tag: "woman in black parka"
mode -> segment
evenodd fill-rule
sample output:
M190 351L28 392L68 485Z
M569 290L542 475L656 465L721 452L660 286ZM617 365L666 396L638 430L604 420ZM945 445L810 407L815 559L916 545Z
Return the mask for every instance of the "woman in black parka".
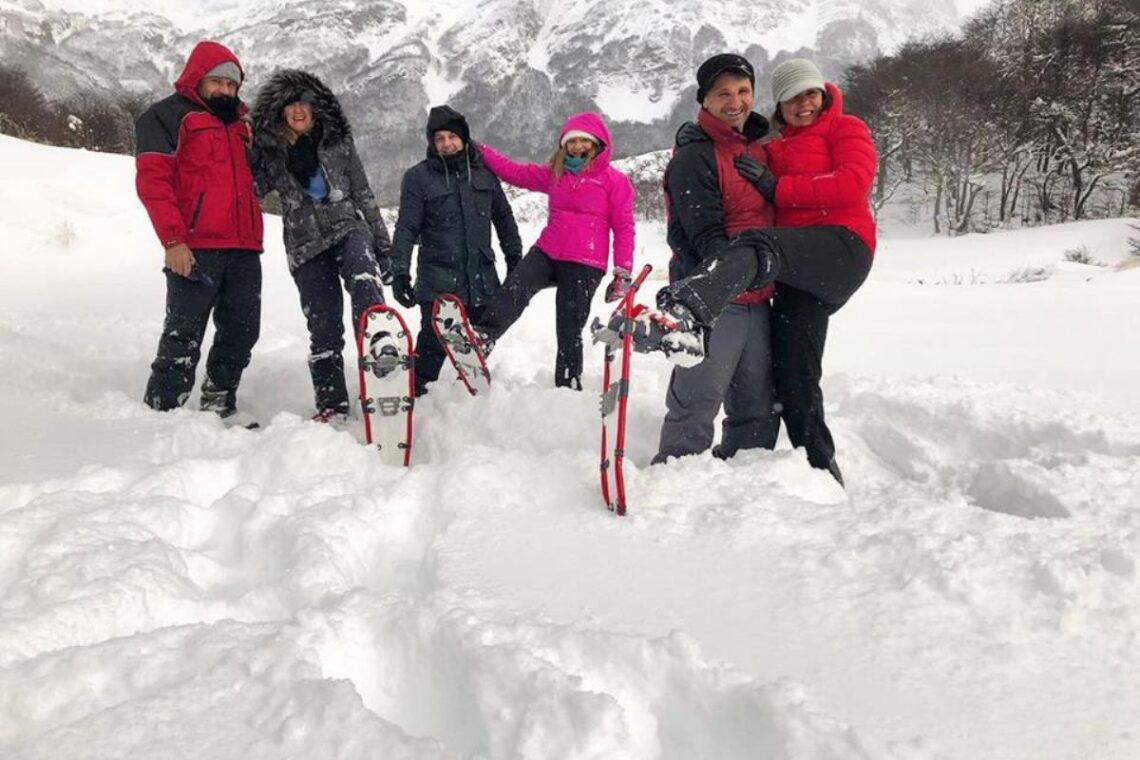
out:
M260 90L252 112L254 131L253 169L258 191L263 196L275 191L280 196L288 267L298 288L311 339L309 362L317 410L314 420L324 422L343 420L350 409L343 364L344 337L342 280L351 300L355 335L362 313L371 305L384 303L382 286L390 269L390 240L352 139L351 130L337 98L316 76L301 70L278 70Z

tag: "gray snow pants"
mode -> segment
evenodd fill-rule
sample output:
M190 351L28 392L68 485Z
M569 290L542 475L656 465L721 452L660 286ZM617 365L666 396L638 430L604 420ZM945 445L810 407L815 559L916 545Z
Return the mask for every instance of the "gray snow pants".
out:
M719 457L732 457L738 450L752 448L775 448L781 419L773 409L773 388L769 331L770 307L765 303L756 305L730 304L724 309L709 335L705 362L690 368L674 367L666 399L667 413L661 429L659 449L652 463L662 463L669 457L678 457L705 451L713 444L715 419L723 402L726 416L723 422L721 441L715 452Z

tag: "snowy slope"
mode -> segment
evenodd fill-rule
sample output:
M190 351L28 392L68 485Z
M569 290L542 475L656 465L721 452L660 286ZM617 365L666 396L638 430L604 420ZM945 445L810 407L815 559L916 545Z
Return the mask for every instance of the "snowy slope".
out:
M1081 245L1109 265L1124 258L1125 221L1108 221L953 240L886 240L867 286L832 324L825 390L850 490L845 494L786 447L722 462L703 456L649 469L669 368L651 357L636 361L631 413L630 517L619 521L601 509L597 493L597 397L552 389L553 299L544 293L494 352L494 392L479 400L443 381L417 406L415 465L407 471L381 465L352 435L308 423L307 338L273 219L267 227L263 332L238 400L266 423L262 432L230 430L194 411L154 414L138 401L158 336L163 294L157 245L134 195L131 160L42 147L0 137L0 161L24 182L0 184L0 413L7 422L0 446L0 756L7 758L888 758L1132 758L1140 755L1140 646L1140 402L1134 390L1140 354L1130 323L1140 272L1063 263L1063 251ZM639 256L660 266L666 257L660 226L639 228ZM1052 270L1042 282L1004 283L1026 266Z

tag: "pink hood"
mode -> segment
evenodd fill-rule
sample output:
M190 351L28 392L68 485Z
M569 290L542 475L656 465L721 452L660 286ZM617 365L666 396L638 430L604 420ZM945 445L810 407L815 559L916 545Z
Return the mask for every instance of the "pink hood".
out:
M605 123L600 115L590 112L584 112L572 116L568 118L559 134L559 145L564 136L571 131L583 131L595 137L602 146L601 152L594 160L592 167L600 168L609 166L612 153L612 141L610 133Z
M602 145L602 151L579 176L565 171L558 179L547 164L520 164L512 161L488 146L483 146L484 162L501 180L526 189L548 194L548 220L535 245L552 259L577 262L605 271L609 268L612 235L613 265L632 272L635 228L633 215L635 193L631 182L624 174L610 166L612 139L602 117L594 113L580 113L569 117L559 134L559 139L569 131L580 130L596 137Z

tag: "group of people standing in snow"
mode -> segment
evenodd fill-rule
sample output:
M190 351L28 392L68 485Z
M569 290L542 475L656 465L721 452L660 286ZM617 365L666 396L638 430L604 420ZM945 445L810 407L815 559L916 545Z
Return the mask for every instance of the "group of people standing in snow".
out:
M216 42L201 42L193 50L171 96L150 107L137 121L137 188L165 252L166 318L144 399L158 411L181 407L190 396L206 325L212 315L216 330L202 385L201 408L234 418L238 385L259 334L263 213L258 200L274 192L280 197L287 260L308 326L317 422L344 419L351 410L344 372L344 292L348 292L355 325L366 308L384 302L385 285L402 306L421 310L415 369L417 397L438 378L445 356L432 327L432 301L451 292L463 301L485 352L489 352L542 288L556 287L556 386L581 390L583 333L595 293L610 269L605 301L618 302L629 289L634 253L634 190L629 178L610 165L614 144L602 117L589 112L568 118L547 164L521 164L474 140L466 117L446 105L430 109L425 159L405 172L394 236L386 230L338 98L315 74L295 70L276 71L262 87L251 111L237 96L245 77L236 55ZM681 128L665 176L671 280L635 334L635 350L662 353L675 362L656 462L709 449L716 416L723 404L726 416L717 456L728 457L745 448L774 448L781 418L793 445L805 447L810 463L841 480L819 386L828 318L856 291L870 269L876 237L868 199L876 168L876 151L864 123L843 113L841 92L807 59L786 60L772 73L778 135L753 108L755 77L751 63L736 54L710 57L697 71L699 117ZM500 181L549 195L547 222L535 244L526 253ZM495 264L491 227L495 227L507 274L501 283Z

